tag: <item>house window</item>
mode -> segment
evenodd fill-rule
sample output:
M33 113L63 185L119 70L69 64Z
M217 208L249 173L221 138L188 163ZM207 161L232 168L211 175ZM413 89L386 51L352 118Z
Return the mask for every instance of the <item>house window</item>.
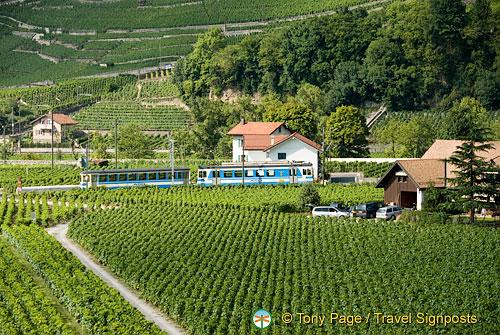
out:
M405 176L398 176L398 183L406 183L407 181L407 177Z
M238 155L238 162L242 162L243 156L245 160L246 163L248 160L248 155L244 155L244 156L242 155Z
M244 140L241 139L236 140L238 141L238 147L240 147L241 149L242 145L242 141Z
M278 160L286 160L286 153L278 153Z
M278 133L281 133L281 125L278 129Z

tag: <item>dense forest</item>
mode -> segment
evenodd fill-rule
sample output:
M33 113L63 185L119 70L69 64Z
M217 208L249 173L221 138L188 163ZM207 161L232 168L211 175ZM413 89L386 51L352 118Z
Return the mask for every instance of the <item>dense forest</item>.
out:
M203 147L202 156L225 156L231 148L223 134L242 118L258 121L284 121L295 125L294 129L317 141L322 141L321 129L325 126L327 139L334 144L332 155L341 157L366 156L368 140L391 145L388 156L420 156L436 138L464 139L473 127L459 125L466 117L484 123L492 130L492 139L500 138L500 123L497 118L500 100L500 7L488 0L477 0L467 5L457 0L413 0L393 4L382 10L369 12L361 9L350 11L346 8L333 15L308 19L248 36L236 45L227 45L221 31L215 28L200 36L192 53L177 63L174 80L186 102L191 105L196 123L192 131L181 133L182 142L191 143L191 149ZM340 116L348 114L350 119L362 119L368 106L378 106L383 103L388 109L390 118L385 125L374 127L369 134L368 129L345 129L348 122ZM227 90L247 95L232 104L225 104L213 98L222 96ZM406 110L405 117L398 115Z

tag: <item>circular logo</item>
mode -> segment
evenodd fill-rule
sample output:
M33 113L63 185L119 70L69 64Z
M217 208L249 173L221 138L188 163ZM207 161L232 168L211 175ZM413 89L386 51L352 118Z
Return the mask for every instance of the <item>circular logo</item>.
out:
M252 315L252 322L257 328L262 329L267 328L271 323L272 319L271 314L267 311L263 309L261 309L257 311Z

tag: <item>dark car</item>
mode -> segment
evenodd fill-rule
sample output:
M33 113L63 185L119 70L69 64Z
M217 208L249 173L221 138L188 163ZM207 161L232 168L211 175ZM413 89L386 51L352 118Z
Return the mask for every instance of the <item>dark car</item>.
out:
M353 217L371 218L375 218L377 210L380 208L385 207L385 204L382 202L368 202L366 203L358 204L352 213Z

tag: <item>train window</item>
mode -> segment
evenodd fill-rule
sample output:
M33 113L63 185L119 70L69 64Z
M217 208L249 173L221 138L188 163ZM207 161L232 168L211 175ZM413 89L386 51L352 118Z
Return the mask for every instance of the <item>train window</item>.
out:
M213 178L220 178L220 171L213 171Z
M233 171L224 171L223 174L224 178L229 178L233 177Z
M139 173L138 175L138 179L142 181L145 180L147 180L147 176L146 173Z
M206 178L207 176L207 171L199 171L199 178Z
M248 177L253 177L254 175L254 170L245 170L245 176Z
M107 175L109 176L109 182L116 182L117 180L117 174L111 174Z
M165 180L167 175L166 172L159 172L158 175L158 179L161 180Z
M137 175L136 173L132 173L130 174L129 175L129 181L136 181L137 179Z
M157 177L156 173L148 173L148 179L151 180L156 180L157 178Z
M243 174L241 170L235 170L235 177L240 178L241 178Z
M264 170L256 170L256 176L259 177L264 177L265 175L265 174Z
M127 174L120 174L118 175L119 177L119 181L127 181Z
M182 174L184 173L180 172L176 172L176 179L182 179Z
M106 182L107 180L107 175L99 175L99 182Z
M312 170L310 169L307 170L309 176L312 175Z
M275 175L275 170L267 170L267 176L270 177L274 177Z
M168 172L168 176L167 179L171 180L172 178L172 172Z

